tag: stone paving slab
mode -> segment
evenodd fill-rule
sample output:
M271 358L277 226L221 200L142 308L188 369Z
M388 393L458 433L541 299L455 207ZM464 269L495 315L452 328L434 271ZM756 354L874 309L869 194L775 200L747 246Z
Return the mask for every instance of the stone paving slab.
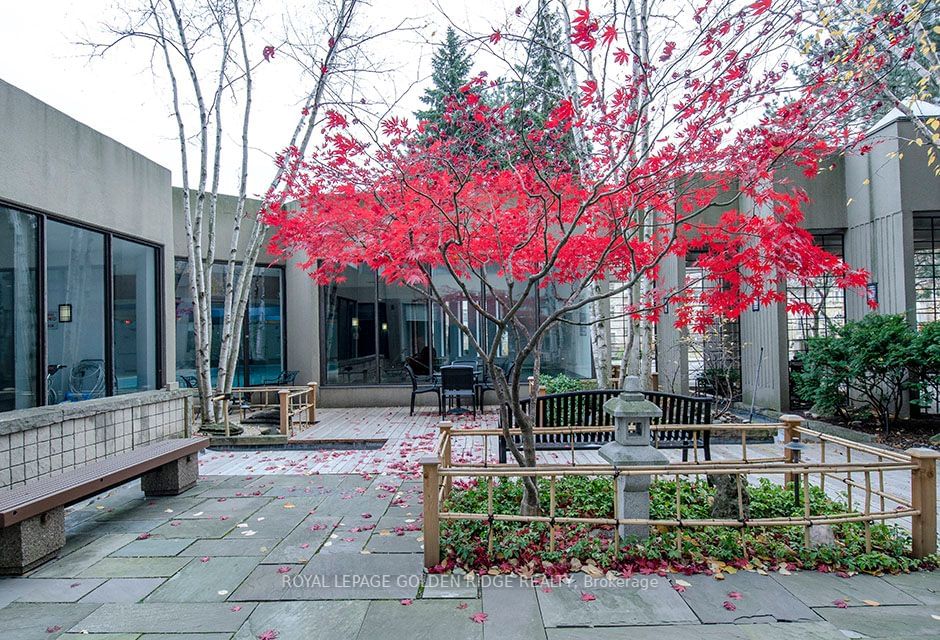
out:
M443 600L418 600L405 607L398 602L383 601L370 603L358 637L363 640L377 639L440 640L444 638L448 640L483 640L484 625L472 621L470 616L480 611L473 603L465 609L459 609L454 602ZM507 635L497 635L507 639L515 637Z
M697 622L695 615L666 579L658 576L644 576L624 581L623 586L604 586L590 585L590 579L584 574L575 574L569 583L559 582L537 588L536 591L545 627L647 625L652 624ZM596 599L589 601L582 599L591 596Z
M187 634L144 634L140 636L138 640L230 640L232 634L226 633L194 634L185 633Z
M236 635L234 640L254 640L266 631L272 630L277 632L277 640L310 640L315 637L332 640L356 640L369 603L361 601L333 602L294 602L280 602L260 603ZM389 635L378 635L373 638L394 638Z
M54 579L20 579L22 586L22 593L15 601L20 602L57 602L62 603L75 602L101 585L105 581L101 579Z
M202 557L242 557L255 556L262 557L270 553L279 543L279 539L273 538L259 538L255 536L246 537L198 540L181 552L179 556Z
M282 540L276 544L273 549L264 559L263 563L290 564L308 562L332 533L335 526L338 522L338 518L309 515Z
M163 578L112 578L90 593L80 601L84 603L138 603L166 580Z
M674 625L660 626L547 629L547 640L751 640L847 640L845 636L835 627L825 622L816 623L776 623L753 625L719 624L713 625Z
M102 536L67 555L44 565L30 576L34 577L74 577L110 554L135 540L137 536L126 534L108 534Z
M223 516L239 521L247 517L268 504L270 500L260 497L247 498L238 497L234 498L210 498L198 503L192 507L175 515L177 519L203 518L208 519L217 519Z
M479 597L479 580L473 575L433 574L425 575L424 587L421 597L430 599L437 598L460 599L473 600Z
M344 554L319 554L306 565L283 565L291 570L286 573L278 573L280 568L276 565L260 565L241 585L230 600L309 600L392 599L415 598L423 576L422 557L417 554L368 554L348 553Z
M74 603L70 604L28 604L14 603L0 610L0 628L4 637L13 640L40 640L57 638L80 620L93 613L99 605Z
M799 571L787 576L772 574L773 579L799 600L810 607L832 607L835 600L842 600L849 606L869 606L865 601L874 602L884 605L909 605L920 604L916 599L879 577L868 575L857 575L850 578L843 578L831 573L826 574L813 571Z
M254 531L254 537L265 538L283 538L304 520L309 513L309 509L300 507L289 501L285 501L269 505L258 510L242 520L238 524L226 537L232 538L245 537L246 531Z
M106 534L132 534L137 535L151 531L168 521L164 518L159 519L137 520L118 520L102 522L91 520L84 523L79 527L74 530L78 533L93 533L97 535Z
M293 587L293 582L300 573L304 565L280 565L259 564L249 575L235 591L227 597L229 601L271 601L317 599L308 596L302 582L298 583L298 587Z
M940 620L932 616L940 616L940 607L919 606L886 606L845 609L835 608L819 608L815 611L840 630L853 632L868 638L888 638L895 640L902 638L940 638Z
M807 605L801 602L771 577L749 572L739 572L723 580L717 580L713 577L705 575L686 576L681 579L692 584L681 593L681 597L703 623L810 622L821 620ZM739 600L730 595L733 591L741 595ZM731 606L725 607L726 601Z
M252 557L229 557L227 558L210 558L204 562L200 559L193 560L183 569L171 577L146 598L146 602L223 602L231 592L235 590L257 565L259 559Z
M169 538L220 538L227 534L234 529L239 520L231 518L224 520L220 518L216 519L179 519L170 521L151 531L153 535Z
M126 557L107 557L81 572L79 577L104 578L169 577L175 574L193 559L184 557L158 557L148 558Z
M140 634L133 633L121 634L91 634L87 633L83 634L79 633L66 633L59 636L59 640L139 640Z
M141 557L174 556L178 555L195 541L195 539L179 538L162 538L153 537L143 540L136 540L116 551L110 554L110 557Z
M421 525L422 518L394 516L386 516L380 519L365 548L374 552L394 553L399 552L420 552L423 548L423 533L422 529L414 530L407 530Z
M484 581L482 588L482 606L488 617L484 629L484 637L492 637L496 638L509 637L519 640L544 640L545 636L539 604L535 589L528 581L523 581L513 576L508 576L498 582Z
M882 579L917 599L921 603L933 606L940 606L940 571L920 572L887 576Z
M365 523L353 523L344 521L334 529L320 547L317 556L342 555L362 553L372 534L372 530L354 532L350 530Z
M242 625L253 610L253 605L245 604L236 612L231 605L223 603L139 603L130 605L126 604L108 604L102 605L89 615L72 626L71 632L118 633L134 632L143 633L184 633L235 632Z

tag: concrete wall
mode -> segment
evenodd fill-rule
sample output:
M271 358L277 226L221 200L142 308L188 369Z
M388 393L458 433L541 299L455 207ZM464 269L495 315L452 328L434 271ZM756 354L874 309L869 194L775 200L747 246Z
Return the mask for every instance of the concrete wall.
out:
M0 413L0 490L21 485L27 482L50 476L155 442L184 435L187 416L185 408L190 391L159 391L138 393L73 403Z
M164 249L163 279L165 292L171 296L173 289L173 244L172 225L168 224L171 214L171 172L112 139L64 114L14 86L0 80L0 175L0 200L113 231L161 245ZM166 305L164 317L166 331L165 374L168 381L175 378L173 349L173 305Z

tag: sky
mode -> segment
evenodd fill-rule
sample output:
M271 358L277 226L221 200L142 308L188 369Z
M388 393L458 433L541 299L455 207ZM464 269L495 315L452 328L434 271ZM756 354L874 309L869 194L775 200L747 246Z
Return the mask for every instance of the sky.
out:
M102 23L119 17L121 8L135 6L138 0L31 0L27 2L0 1L0 78L173 171L173 184L180 185L179 150L168 87L163 77L154 78L147 46L122 45L102 57L92 57L84 41L103 41L107 36ZM382 59L388 72L375 81L374 90L386 95L403 95L398 110L404 116L420 106L419 97L428 80L433 44L441 39L449 21L487 33L489 16L505 16L509 11L502 0L374 0L367 16L369 27L388 25L409 17L416 30L386 38L377 43L372 55ZM276 59L257 72L251 138L253 145L249 183L250 194L263 193L273 172L271 155L285 145L296 123L302 86L290 61ZM282 18L277 8L280 1L292 6L293 11L316 10L317 1L265 0L267 34L281 33ZM235 192L237 182L238 153L235 147L223 160L223 191ZM227 117L233 121L240 116L230 104ZM234 135L241 135L237 126L231 128Z

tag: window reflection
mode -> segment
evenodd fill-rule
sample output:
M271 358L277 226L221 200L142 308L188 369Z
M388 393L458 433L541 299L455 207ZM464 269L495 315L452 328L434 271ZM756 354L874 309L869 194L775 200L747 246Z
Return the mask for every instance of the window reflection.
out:
M35 216L22 212L0 207L0 364L0 411L33 407L40 403L37 358L38 330L37 268L38 222Z
M46 223L47 359L49 371L47 394L47 404L104 397L108 390L105 362L105 283L104 236L100 233L50 220Z

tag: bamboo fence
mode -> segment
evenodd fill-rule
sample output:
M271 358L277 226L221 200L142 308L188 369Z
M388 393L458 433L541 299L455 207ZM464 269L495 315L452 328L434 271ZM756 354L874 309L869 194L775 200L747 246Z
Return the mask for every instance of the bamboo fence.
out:
M693 461L657 466L615 468L604 464L576 464L572 449L571 465L548 464L525 469L514 464L491 464L488 460L488 440L495 436L520 434L519 430L487 429L454 429L449 422L441 423L435 456L421 460L424 489L424 558L427 568L440 563L440 524L442 520L485 521L489 524L487 546L493 552L493 526L496 522L547 523L550 527L550 550L554 550L558 524L614 525L614 550L620 549L619 525L643 525L678 528L722 526L741 529L742 534L749 527L804 527L804 544L809 545L810 526L856 522L863 523L866 551L871 551L871 524L911 517L913 557L921 558L937 552L936 461L940 453L926 449L911 449L903 453L879 448L807 429L799 416L781 416L781 422L768 424L656 425L652 430L721 431L741 431L741 459L702 461L695 455ZM651 480L664 477L676 479L675 517L664 519L626 517L620 514L616 492L613 497L613 519L556 515L556 481L567 476L609 477L615 481L618 477L645 476ZM679 479L721 474L736 475L738 518L682 519ZM800 517L772 518L747 518L744 506L744 482L750 475L781 476L784 484L800 483L804 511ZM547 478L549 486L548 515L495 514L492 488L496 480L522 477ZM783 455L776 457L750 457L747 452L747 434L756 430L781 429L784 443L809 437L820 440L820 462L799 462L794 450L781 448ZM455 479L473 479L487 487L487 508L485 513L447 512L446 503ZM844 483L848 502L845 513L818 515L811 514L810 487L814 484L825 491L826 481ZM483 437L483 464L458 464L453 461L453 441L457 438ZM911 499L888 492L885 486L885 473L910 473ZM567 434L573 444L575 435L608 432L614 427L540 427L539 433ZM844 451L845 461L826 461L836 448ZM852 451L876 458L872 461L852 461Z

